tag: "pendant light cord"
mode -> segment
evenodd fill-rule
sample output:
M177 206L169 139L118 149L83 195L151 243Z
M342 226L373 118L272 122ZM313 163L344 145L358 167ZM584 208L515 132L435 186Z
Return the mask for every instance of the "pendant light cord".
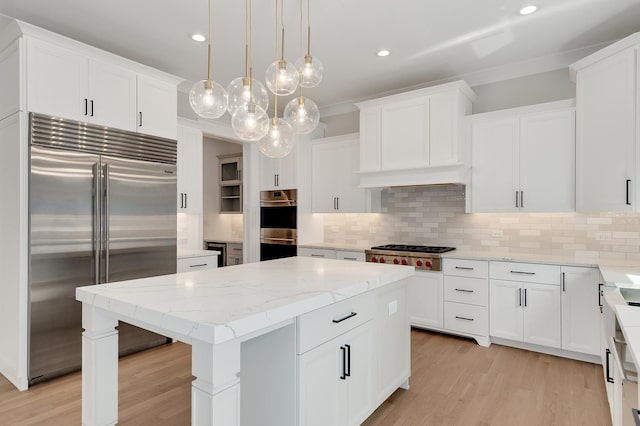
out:
M252 58L252 0L248 0L248 45L247 49L248 53L249 80L250 100L251 105L254 103L253 84L253 80L252 73L253 75Z
M300 37L299 54L301 58L303 54L303 4L303 0L300 0L299 5L299 10L300 20L299 25L300 33ZM299 87L300 98L303 98L303 88L301 83Z
M211 33L211 0L208 0L208 53L207 76L207 81L211 81L211 64L212 56Z
M278 0L275 0L275 7L276 5L275 14L275 50L276 62L278 57ZM274 124L277 123L278 111L278 97L277 93L278 85L278 78L276 75L275 84L276 90L274 94L274 119L273 117Z
M311 57L310 48L311 31L310 20L310 0L307 0L307 22L308 26L307 43L308 41L307 48L307 55Z

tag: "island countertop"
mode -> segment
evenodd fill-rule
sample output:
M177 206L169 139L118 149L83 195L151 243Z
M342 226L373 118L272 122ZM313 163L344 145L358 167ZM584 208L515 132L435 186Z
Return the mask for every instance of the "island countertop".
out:
M380 287L413 275L414 267L368 263L357 263L339 260L297 257L283 259L239 265L230 267L146 278L78 288L76 292L77 300L115 314L124 321L128 319L166 331L166 334L190 343L190 339L216 344L243 337L311 311Z

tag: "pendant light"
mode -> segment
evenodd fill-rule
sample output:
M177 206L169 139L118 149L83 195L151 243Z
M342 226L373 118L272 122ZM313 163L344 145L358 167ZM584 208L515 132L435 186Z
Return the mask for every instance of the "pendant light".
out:
M230 83L230 107L233 102L239 101L236 106L229 110L232 114L232 127L235 133L240 139L248 141L257 141L263 138L267 134L269 127L269 120L266 110L268 103L268 96L267 92L262 85L253 78L251 42L252 13L252 4L251 0L245 0L246 9L245 32L247 40L245 47L245 71L247 77L236 79Z
M209 119L215 119L221 117L227 109L228 97L227 93L221 85L211 79L211 0L208 3L208 48L207 79L195 83L189 93L189 99L192 109L201 117Z
M246 0L245 3L245 72L243 77L239 77L235 79L228 85L227 89L229 100L227 110L232 116L239 106L246 106L253 98L253 102L263 110L266 111L269 103L267 90L264 87L258 80L252 78L252 47L252 5L250 1Z
M284 59L284 48L285 32L283 11L281 10L281 26L282 37L281 46L281 57L278 61L276 53L276 60L267 68L265 78L267 86L272 93L279 96L285 96L294 93L298 86L299 78L298 72L295 66ZM276 30L276 41L277 39L277 28ZM284 8L281 3L281 9Z
M311 56L310 48L311 44L310 8L310 0L307 0L307 24L308 28L307 35L307 54L301 57L297 60L295 65L299 75L299 83L301 87L309 88L317 86L321 81L323 77L323 66L319 59L316 57Z
M316 104L311 99L303 97L303 86L300 84L300 95L292 100L286 105L283 116L292 126L295 132L299 134L307 134L312 132L318 125L320 117L320 113ZM300 0L300 32L301 36L300 41L300 49L302 52L302 23L303 17L302 4L302 0Z
M265 155L272 158L281 158L287 156L291 151L293 147L294 131L291 125L285 120L278 118L278 97L277 93L279 88L280 80L276 79L274 83L274 115L270 122L266 136L259 141L258 145L261 152ZM275 0L276 8L276 58L277 56L278 14L278 0ZM284 37L281 42L284 43ZM284 36L284 28L283 35Z

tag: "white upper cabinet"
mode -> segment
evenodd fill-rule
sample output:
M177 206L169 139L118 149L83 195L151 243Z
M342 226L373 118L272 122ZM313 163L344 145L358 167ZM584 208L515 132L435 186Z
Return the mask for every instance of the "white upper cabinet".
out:
M96 51L94 56L87 46L74 50L73 42L67 41L68 47L29 37L26 40L27 62L26 71L27 103L27 111L40 113L110 127L173 139L177 138L177 86L175 81L163 80L140 74L138 67L122 59Z
M177 130L177 90L175 86L160 80L146 76L139 75L137 79L137 99L138 131L142 133L169 138L176 138Z
M462 136L461 125L463 117L471 113L472 103L476 96L464 81L450 83L368 101L357 104L360 109L360 167L359 171L360 187L372 187L450 183L466 183L468 167L467 139Z
M296 150L295 145L299 141L295 140L293 151L283 158L269 158L260 152L259 162L260 190L289 189L293 189L297 188L296 171Z
M203 135L202 130L186 126L178 127L177 148L177 213L189 213L202 214L203 208Z
M359 134L354 134L314 140L311 150L312 166L312 213L358 213L373 212L379 210L379 199L378 192L358 187L359 181L356 172L359 166Z
M562 101L542 105L477 115L470 119L470 133L472 149L471 212L556 212L575 211L575 189L574 166L575 162L574 109L572 101Z
M571 71L576 83L577 120L576 169L577 210L586 212L601 211L630 211L639 209L638 197L640 193L637 178L637 150L639 135L637 127L638 77L638 47L640 43L640 36L635 34L601 50L571 66Z

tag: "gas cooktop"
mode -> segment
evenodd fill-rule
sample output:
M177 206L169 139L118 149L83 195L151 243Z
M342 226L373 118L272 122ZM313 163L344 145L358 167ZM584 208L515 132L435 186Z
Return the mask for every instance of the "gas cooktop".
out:
M455 248L451 247L427 246L411 245L389 244L380 246L372 247L371 250L401 251L407 252L426 253L432 253L439 254L455 250Z

